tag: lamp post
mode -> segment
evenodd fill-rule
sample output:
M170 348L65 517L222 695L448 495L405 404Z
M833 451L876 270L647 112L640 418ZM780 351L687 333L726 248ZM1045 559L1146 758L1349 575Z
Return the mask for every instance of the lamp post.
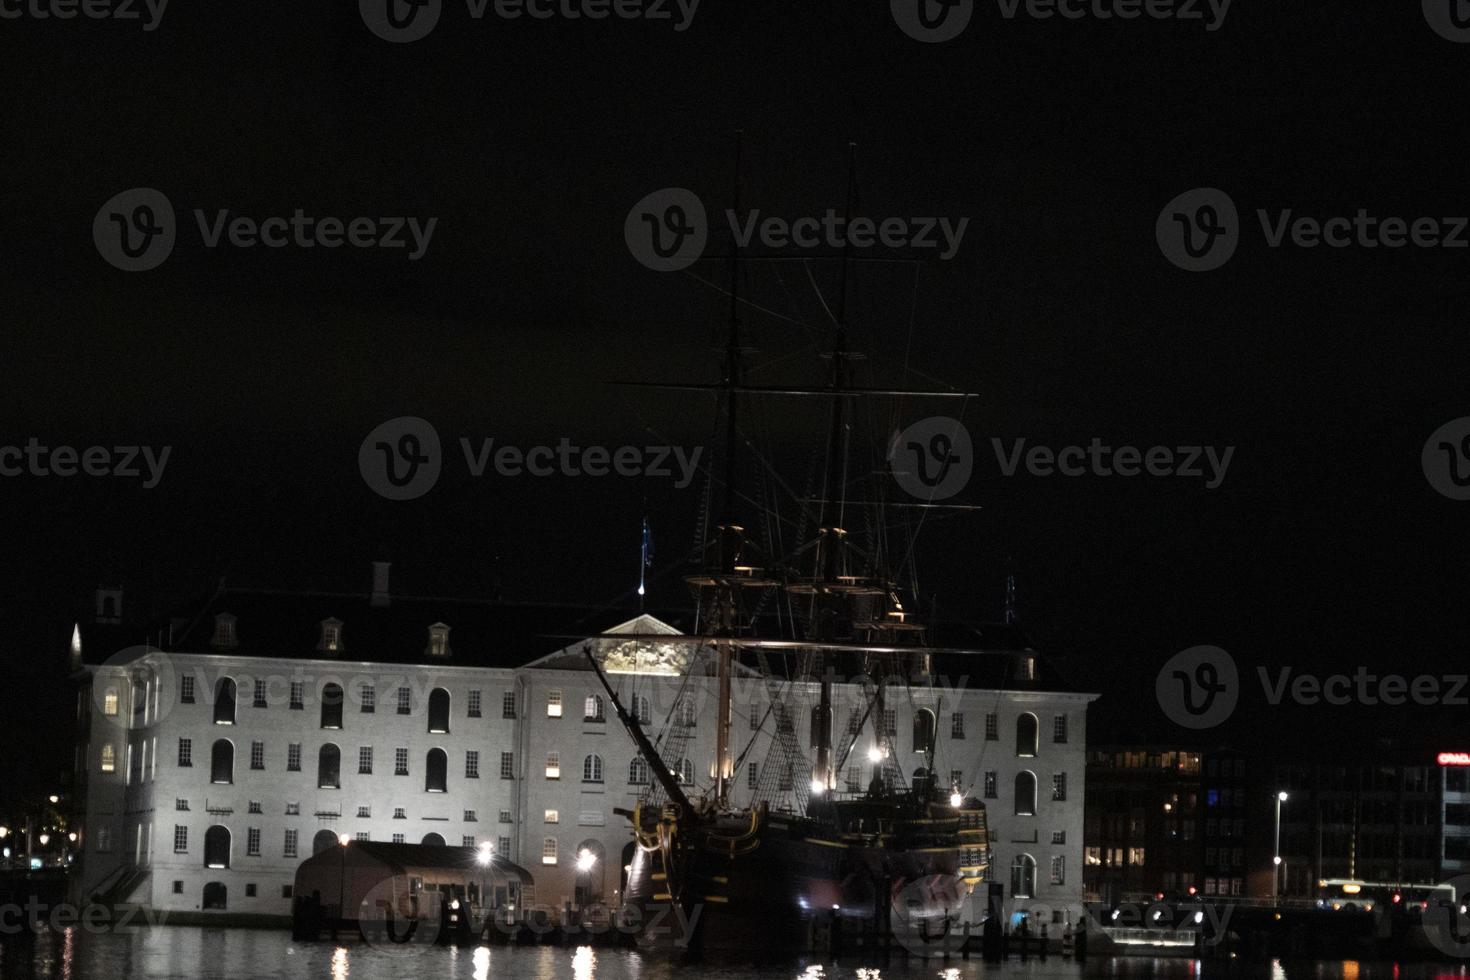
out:
M585 877L585 884L581 885L581 900L579 904L579 909L585 904L590 904L590 880L591 872L596 863L596 856L590 849L584 848L578 854L576 865L580 878Z
M346 833L341 833L339 837L340 850L338 921L345 926L346 919L345 914L345 861L347 850L351 837Z
M1280 791L1276 795L1275 812L1273 859L1273 881L1272 896L1278 903L1280 899L1280 872L1283 862L1281 855L1280 837L1281 831L1281 811L1282 805L1288 798L1288 792Z

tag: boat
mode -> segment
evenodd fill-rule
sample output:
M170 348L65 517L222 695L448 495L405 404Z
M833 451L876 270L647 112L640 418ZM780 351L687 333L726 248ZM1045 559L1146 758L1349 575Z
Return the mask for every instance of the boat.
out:
M985 805L933 773L933 731L925 763L909 778L902 771L886 704L909 688L931 683L937 657L984 656L986 652L935 645L917 615L918 597L897 580L871 514L882 504L851 499L849 464L855 403L870 397L971 397L957 392L904 392L854 385L846 317L850 257L845 251L824 383L783 387L747 384L742 358L739 245L731 255L730 318L719 384L666 386L716 391L724 447L718 493L710 492L687 585L699 627L692 635L648 637L650 642L691 644L690 670L707 669L718 678L712 784L699 796L682 772L682 752L676 727L655 733L618 697L590 643L584 650L619 718L655 777L632 810L620 809L635 837L622 900L621 923L642 948L701 952L728 949L782 951L901 942L908 948L955 948L962 906L991 863ZM743 518L768 521L770 514L751 515L749 497L738 492L740 453L755 453L740 433L740 412L755 398L826 404L821 490L802 501L809 531L782 555L756 546ZM737 753L732 731L732 684L737 676L768 682L770 699L758 726L769 734L767 759L751 759L751 744ZM865 787L837 782L862 740L874 774ZM859 705L841 731L834 729L834 687L859 688ZM738 774L758 762L754 799L736 807L730 793ZM807 707L811 718L810 755L797 743L796 721ZM853 179L849 171L848 216L852 215ZM740 209L738 148L735 211Z

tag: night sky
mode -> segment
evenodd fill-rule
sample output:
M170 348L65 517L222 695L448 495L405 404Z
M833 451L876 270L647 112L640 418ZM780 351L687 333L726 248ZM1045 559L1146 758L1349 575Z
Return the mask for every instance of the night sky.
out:
M6 527L0 637L11 670L0 699L11 737L0 755L0 793L43 788L68 761L73 698L63 668L70 627L102 580L126 586L129 617L157 614L217 584L366 590L370 559L392 559L396 589L598 604L625 600L636 583L640 518L655 527L658 605L683 603L676 575L693 539L698 491L660 479L467 476L458 437L517 443L712 446L709 396L611 386L606 380L717 380L728 272L717 259L665 274L640 266L624 243L624 218L644 195L685 186L717 213L730 205L734 130L744 131L744 205L787 218L844 208L848 141L854 141L859 214L971 219L953 259L856 264L847 307L866 382L977 392L963 416L977 448L977 473L957 499L981 511L933 518L918 546L922 586L948 617L999 619L1007 568L1018 576L1022 624L1080 688L1097 692L1092 739L1191 738L1157 709L1153 678L1169 655L1198 643L1225 647L1249 677L1239 712L1207 741L1360 745L1389 733L1432 747L1469 748L1464 708L1269 708L1253 669L1464 673L1466 503L1437 493L1420 466L1426 438L1467 414L1467 248L1269 247L1255 214L1463 217L1468 45L1439 37L1415 3L1310 5L1236 0L1216 31L1205 20L1004 17L1005 4L983 1L959 38L927 45L903 34L886 4L701 3L686 31L667 21L471 18L462 0L449 0L429 37L392 45L369 32L355 4L264 3L169 6L155 30L116 20L3 19L5 61L2 444L172 446L162 482L83 477L0 477ZM807 263L748 261L742 288L755 382L821 384L831 327L813 286L831 303L840 267L820 253ZM1194 479L1000 476L990 438L1048 445L1235 446L1227 477L1215 490ZM438 218L428 250L204 247L193 209L247 215ZM430 419L446 445L445 475L418 500L385 501L358 474L358 447L375 425L404 414ZM179 215L176 247L159 268L131 274L108 265L92 242L93 219L109 197L140 185L163 191ZM1240 209L1239 250L1217 271L1185 272L1162 255L1154 226L1165 203L1196 186L1222 188ZM795 458L821 433L821 405L785 403L762 413L773 454ZM955 406L918 402L901 406L901 425ZM866 258L915 258L875 247ZM718 228L707 252L729 252Z

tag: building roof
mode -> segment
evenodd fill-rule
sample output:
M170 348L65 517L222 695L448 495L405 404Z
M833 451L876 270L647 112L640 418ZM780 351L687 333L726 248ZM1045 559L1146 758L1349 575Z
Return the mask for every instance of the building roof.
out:
M324 866L335 868L345 860L354 865L370 862L386 866L394 875L428 871L478 871L485 866L480 863L478 848L353 840L343 855L335 848L319 852L302 863L301 868ZM489 867L492 871L517 878L524 883L532 883L532 876L527 870L498 855L493 855Z

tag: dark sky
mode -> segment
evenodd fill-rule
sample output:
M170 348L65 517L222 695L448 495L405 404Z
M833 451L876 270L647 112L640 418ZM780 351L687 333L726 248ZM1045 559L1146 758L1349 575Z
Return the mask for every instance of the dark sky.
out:
M1173 652L1203 642L1227 648L1242 666L1464 672L1466 508L1434 491L1420 468L1420 448L1439 425L1467 414L1466 249L1267 248L1254 211L1440 218L1467 214L1463 85L1470 49L1431 32L1416 4L1309 5L1237 0L1216 32L1197 21L1006 18L987 0L955 41L921 45L898 30L886 4L702 3L686 32L662 22L474 19L454 0L427 39L393 46L368 33L354 4L265 3L170 6L156 31L117 21L4 20L5 61L2 444L173 446L162 484L100 478L0 477L0 511L7 519L0 639L12 671L0 699L12 736L0 754L0 786L44 784L65 761L72 702L62 668L69 626L101 579L122 581L131 608L163 609L228 577L243 584L366 588L368 560L391 557L402 589L482 594L498 576L508 597L609 602L634 584L639 517L654 521L661 569L673 568L693 534L696 494L656 480L467 479L454 443L461 434L520 443L709 443L708 399L604 386L605 378L715 381L726 298L696 277L641 267L622 241L632 203L659 187L687 186L715 210L729 205L733 130L745 131L745 204L788 217L843 208L847 141L856 141L859 210L874 215L969 217L969 232L951 261L915 264L860 264L849 299L853 340L873 384L945 383L980 395L965 412L982 464L961 499L984 510L935 523L918 545L924 584L949 615L998 618L1007 559L1019 577L1025 626L1082 687L1100 692L1095 738L1179 737L1154 704L1153 676ZM1206 491L1198 480L1000 477L988 455L991 436L1035 443L1236 446L1225 483ZM190 211L286 216L299 207L314 215L437 217L430 250L414 263L399 250L204 249ZM783 359L766 377L819 383L828 326L806 273L832 298L835 264L748 263L746 295L778 316L746 311L753 360ZM1272 740L1325 732L1335 743L1395 732L1462 749L1464 709L1269 710L1255 685L1221 738ZM403 414L432 420L451 453L439 486L417 501L383 501L358 476L357 447L374 425ZM1171 197L1201 185L1225 189L1242 212L1242 244L1221 270L1188 274L1167 262L1155 241L1155 218ZM105 200L137 185L163 190L182 219L174 254L149 273L117 271L93 247L92 220ZM770 415L773 451L796 453L822 420ZM690 271L724 285L718 261ZM946 408L906 405L905 423Z

